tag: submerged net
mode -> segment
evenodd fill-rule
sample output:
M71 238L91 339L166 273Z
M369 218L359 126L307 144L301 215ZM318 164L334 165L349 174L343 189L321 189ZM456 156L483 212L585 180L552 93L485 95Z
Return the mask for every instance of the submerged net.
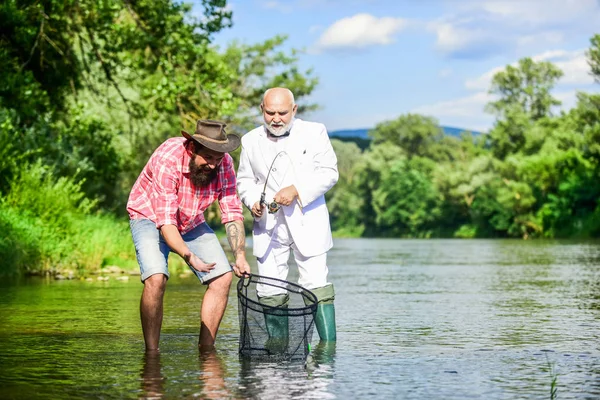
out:
M306 359L310 351L310 347L314 326L314 318L317 306L317 297L310 291L296 284L287 281L250 274L242 277L237 284L238 306L240 325L240 331L239 352L241 357L259 360L279 360ZM257 294L257 285L277 295L259 298Z

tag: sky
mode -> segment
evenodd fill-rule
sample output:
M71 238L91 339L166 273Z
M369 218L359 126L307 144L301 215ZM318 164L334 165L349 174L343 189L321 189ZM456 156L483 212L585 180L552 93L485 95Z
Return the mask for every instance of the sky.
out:
M553 62L565 73L552 94L563 102L563 109L569 109L575 104L577 91L600 92L600 84L594 83L585 54L592 36L600 33L600 0L306 0L229 0L227 7L233 14L233 27L215 34L214 43L223 48L233 41L248 44L260 43L277 35L288 35L282 50L301 49L298 65L302 71L311 69L320 82L309 98L298 100L317 103L321 108L300 118L324 123L329 130L373 128L376 124L395 119L406 113L417 113L434 117L443 125L478 131L487 131L492 127L495 118L484 110L486 104L494 98L488 93L492 75L524 57Z

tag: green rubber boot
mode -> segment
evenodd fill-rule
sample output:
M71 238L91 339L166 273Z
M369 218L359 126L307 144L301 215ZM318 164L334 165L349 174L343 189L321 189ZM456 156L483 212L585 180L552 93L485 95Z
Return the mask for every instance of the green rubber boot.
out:
M321 341L314 347L313 352L313 360L318 364L331 364L335 361L336 345L336 341Z
M318 303L315 318L315 325L321 341L336 341L336 330L335 315L334 300L335 294L333 285L327 285L327 286L310 290L317 296Z
M317 306L317 309L315 319L315 324L321 341L336 341L336 333L335 314L335 310L333 302L327 303L320 302Z
M288 293L280 295L264 297L259 299L260 303L269 307L264 309L265 323L268 335L267 342L264 344L266 349L273 353L283 353L287 350L289 339L289 330L287 310L288 307L289 297Z

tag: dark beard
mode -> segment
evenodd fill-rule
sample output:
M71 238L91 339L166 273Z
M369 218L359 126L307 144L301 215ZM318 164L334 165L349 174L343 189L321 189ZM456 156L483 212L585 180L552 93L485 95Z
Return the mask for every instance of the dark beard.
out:
M217 175L217 168L214 169L207 172L202 169L202 167L197 166L192 157L189 163L190 175L190 179L192 184L197 187L203 187L207 186L216 179Z

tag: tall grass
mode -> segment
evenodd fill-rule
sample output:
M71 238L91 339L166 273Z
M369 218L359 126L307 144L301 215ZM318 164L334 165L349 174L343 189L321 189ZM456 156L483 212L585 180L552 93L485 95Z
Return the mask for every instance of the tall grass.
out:
M546 353L546 359L548 368L550 375L551 380L550 389L550 398L551 400L555 400L557 398L558 390L558 375L556 371L554 363L551 363Z
M95 213L95 202L85 198L81 188L82 182L75 178L55 177L51 170L38 163L24 168L11 180L9 193L0 199L0 272L4 274L32 274L55 273L67 270L80 275L97 270L108 263L117 263L126 268L135 266L135 255L127 221L119 220L112 216Z

